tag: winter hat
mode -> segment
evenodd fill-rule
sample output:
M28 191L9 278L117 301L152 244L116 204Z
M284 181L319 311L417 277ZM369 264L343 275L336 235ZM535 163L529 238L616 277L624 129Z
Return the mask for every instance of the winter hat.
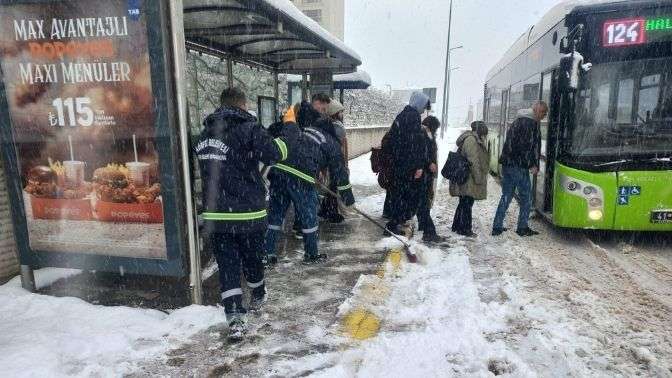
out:
M340 112L345 110L344 106L338 101L334 99L332 99L327 108L327 116L332 117Z
M427 95L422 92L417 91L413 92L409 101L409 105L415 109L420 113L423 113L428 107L430 99Z

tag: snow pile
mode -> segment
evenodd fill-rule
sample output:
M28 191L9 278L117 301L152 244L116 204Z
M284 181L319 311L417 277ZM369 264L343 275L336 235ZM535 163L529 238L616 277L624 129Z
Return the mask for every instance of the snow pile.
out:
M5 377L35 376L120 376L132 372L138 362L149 357L157 357L195 333L226 320L223 311L215 307L191 306L166 314L161 311L123 307L109 307L93 305L76 298L47 296L30 293L20 288L20 281L16 278L0 288L0 365ZM50 269L35 272L38 285L45 285L52 281L74 273L68 270Z
M499 375L509 373L516 376L533 376L532 372L513 351L509 351L502 340L489 341L487 335L506 330L506 307L495 303L481 303L465 247L455 247L446 252L417 245L421 264L404 264L397 273L384 279L389 289L378 289L378 292L389 292L388 300L383 301L375 294L367 309L381 319L380 335L355 345L345 352L313 355L294 362L288 362L283 373L289 374L294 371L320 371L315 376L341 377L362 376L413 376L466 375L487 376L495 370ZM339 312L343 314L361 305L361 294L367 292L366 286L379 279L374 276L363 276L353 291L354 296L342 305Z

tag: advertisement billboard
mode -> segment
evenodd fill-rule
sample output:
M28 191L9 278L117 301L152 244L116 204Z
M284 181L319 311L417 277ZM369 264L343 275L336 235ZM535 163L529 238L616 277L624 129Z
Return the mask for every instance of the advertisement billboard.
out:
M162 35L159 27L161 20L158 2L119 0L101 1L81 0L47 2L0 2L0 66L2 70L3 142L13 153L5 152L15 185L15 221L23 236L22 262L60 261L59 265L87 268L92 265L113 270L131 264L140 273L144 262L158 271L175 271L180 259L177 207L176 176L172 146L174 135L169 125ZM95 257L105 258L94 265Z

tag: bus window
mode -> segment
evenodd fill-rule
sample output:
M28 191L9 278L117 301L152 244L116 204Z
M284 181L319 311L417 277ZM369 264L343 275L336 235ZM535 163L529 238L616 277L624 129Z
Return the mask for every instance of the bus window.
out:
M616 118L616 122L620 124L631 124L632 120L632 107L634 88L634 80L630 78L626 79L620 79L618 87L617 107Z
M672 74L668 72L665 76L666 76L663 86L660 92L661 94L660 104L656 108L654 112L654 117L662 121L666 120L668 121L672 119Z
M487 118L489 123L493 125L498 126L500 121L501 109L502 104L500 99L496 93L491 98L488 103L488 114Z
M597 95L594 100L594 103L592 104L594 116L594 120L595 124L600 125L608 123L609 116L610 90L610 83L606 83L601 85L597 89Z
M508 126L515 120L518 115L519 111L526 108L526 104L524 98L524 87L522 83L518 83L512 87L509 95L509 105L506 116L506 122Z
M652 116L656 107L657 107L659 98L660 83L661 75L659 74L652 75L646 76L641 79L639 92L638 115L639 121L648 121Z

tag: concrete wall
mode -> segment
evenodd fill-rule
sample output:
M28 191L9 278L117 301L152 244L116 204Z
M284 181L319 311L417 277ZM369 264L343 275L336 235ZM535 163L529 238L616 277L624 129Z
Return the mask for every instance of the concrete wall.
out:
M349 153L349 158L352 159L367 153L374 147L380 146L381 141L386 132L389 130L389 126L378 126L376 127L366 127L348 128L346 129L348 141Z
M5 178L4 169L0 163L0 284L8 278L18 273L19 269L11 215L10 212L10 205Z

